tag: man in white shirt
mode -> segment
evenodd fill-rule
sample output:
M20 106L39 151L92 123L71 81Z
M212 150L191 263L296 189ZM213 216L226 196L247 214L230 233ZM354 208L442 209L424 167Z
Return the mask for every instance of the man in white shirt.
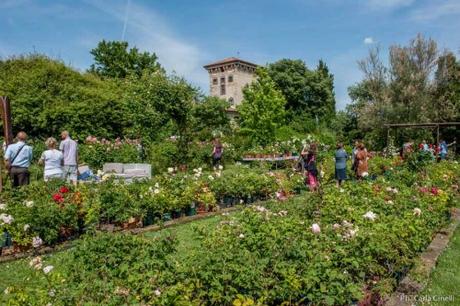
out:
M64 160L63 165L63 171L64 177L68 182L72 182L75 186L77 183L78 149L76 142L70 138L68 131L63 131L61 134L61 138L62 140L59 147L59 150L62 151Z

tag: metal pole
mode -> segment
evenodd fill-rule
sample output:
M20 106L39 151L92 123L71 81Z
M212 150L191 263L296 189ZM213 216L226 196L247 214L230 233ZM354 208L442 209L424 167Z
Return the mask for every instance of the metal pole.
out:
M437 144L439 144L440 138L440 133L439 124L437 124Z

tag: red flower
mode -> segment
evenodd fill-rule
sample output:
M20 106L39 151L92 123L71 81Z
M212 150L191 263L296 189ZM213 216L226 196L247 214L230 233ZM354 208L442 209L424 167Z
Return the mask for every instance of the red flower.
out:
M434 195L438 195L439 190L437 189L439 188L433 187L431 189L431 193Z
M69 192L69 190L66 186L62 186L61 188L60 186L59 192L64 194L68 192Z
M64 202L64 197L59 193L57 193L52 196L53 200L57 203L61 203Z

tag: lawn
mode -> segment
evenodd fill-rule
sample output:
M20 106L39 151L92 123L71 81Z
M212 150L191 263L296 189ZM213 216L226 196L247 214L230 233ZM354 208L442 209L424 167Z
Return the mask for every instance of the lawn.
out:
M449 245L439 259L436 268L432 273L428 285L420 296L431 298L436 298L453 296L453 301L433 302L429 305L460 305L460 275L459 271L460 257L460 227L458 227L451 239Z

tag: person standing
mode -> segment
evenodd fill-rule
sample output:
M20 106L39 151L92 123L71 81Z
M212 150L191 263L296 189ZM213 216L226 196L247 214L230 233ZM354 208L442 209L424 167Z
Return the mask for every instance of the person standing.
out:
M340 187L343 182L343 181L347 179L346 168L346 163L348 156L347 152L344 150L342 142L337 145L337 149L335 155L335 176L337 183L337 187Z
M223 147L219 139L215 139L213 143L213 150L212 154L213 164L214 167L220 164L222 158L223 152Z
M356 176L357 170L357 164L356 155L358 151L359 143L358 141L355 141L354 148L353 146L352 153L352 157L351 155L352 163L352 169Z
M368 154L366 149L363 143L360 143L358 147L358 151L356 155L357 165L357 178L360 179L364 178L364 177L368 176Z
M22 131L17 134L17 142L8 146L5 152L5 162L11 178L13 187L17 187L27 185L30 183L30 174L28 169L32 160L32 147L26 144L27 136L25 132Z
M76 186L77 182L78 149L76 141L70 138L68 131L63 131L61 134L61 138L62 140L59 147L59 150L62 151L63 157L63 176L67 181L72 183Z
M57 141L55 138L51 137L44 141L48 149L42 153L41 157L39 161L40 164L44 164L44 181L46 182L52 179L63 179L63 172L62 168L63 160L63 153L56 149Z
M307 179L310 191L317 191L319 186L318 179L318 172L316 164L316 144L312 143L310 147L306 156L305 165L307 177Z

